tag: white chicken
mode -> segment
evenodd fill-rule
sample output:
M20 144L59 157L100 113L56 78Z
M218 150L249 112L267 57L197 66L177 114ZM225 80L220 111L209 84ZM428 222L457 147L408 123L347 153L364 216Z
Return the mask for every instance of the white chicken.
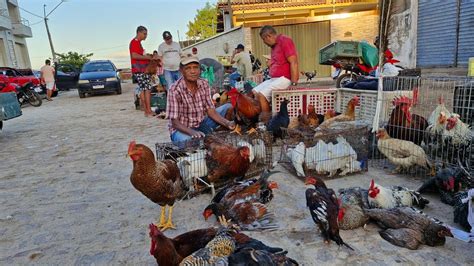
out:
M253 139L252 142L253 147L255 159L259 162L264 163L266 158L266 151L265 142L261 139Z
M472 141L473 135L469 125L463 122L458 118L460 117L458 114L452 113L450 117L447 119L447 123L445 133L443 137L451 137L452 143L457 146L462 145L467 145Z
M205 158L206 157L207 150L196 150L196 153L188 153L188 156L182 157L177 158L177 165L180 171L184 183L187 188L192 189L194 186L194 182L195 178L200 178L204 177L208 175L208 170Z
M304 177L305 175L303 167L303 164L305 160L305 143L301 142L294 148L288 148L286 154L288 158L290 158L291 161L296 171L298 176L300 176Z
M449 117L451 116L451 112L447 109L445 105L444 100L442 97L439 97L439 103L437 107L435 109L430 115L428 119L429 126L436 125L442 113L444 117Z
M404 169L408 169L416 165L420 166L426 169L430 169L431 165L425 152L421 147L410 141L395 139L390 137L385 129L379 129L376 135L378 139L377 146L379 151L387 157L390 162L397 166L396 171L398 172Z
M372 179L368 192L368 203L371 208L376 208L389 209L397 207L406 207L417 206L423 209L430 201L421 196L418 192L402 187L398 186L394 186L389 189L382 186L378 185Z
M321 140L314 146L306 149L305 156L305 164L308 169L315 169L319 173L329 173L330 177L335 175L339 170L341 171L340 175L342 176L352 172L356 172L361 170L360 162L357 159L357 154L345 138L340 136L336 139L338 144L331 143L327 144Z

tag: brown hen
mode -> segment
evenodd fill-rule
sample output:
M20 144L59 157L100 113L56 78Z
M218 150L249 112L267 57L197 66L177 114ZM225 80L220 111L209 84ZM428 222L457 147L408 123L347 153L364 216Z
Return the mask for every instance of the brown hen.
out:
M325 119L323 123L319 124L321 128L329 128L331 124L335 122L354 121L355 119L355 107L360 105L360 101L358 96L354 96L348 103L347 108L344 114L341 114L331 118L327 119L328 120Z
M160 221L158 227L164 230L175 227L172 222L172 216L173 206L176 198L182 195L184 185L178 168L175 162L171 160L156 161L153 152L146 146L142 144L137 144L133 141L129 143L128 154L131 158L133 162L133 169L130 178L132 185L139 191L153 202L161 206L161 212ZM169 206L168 220L165 222L165 212L166 206Z

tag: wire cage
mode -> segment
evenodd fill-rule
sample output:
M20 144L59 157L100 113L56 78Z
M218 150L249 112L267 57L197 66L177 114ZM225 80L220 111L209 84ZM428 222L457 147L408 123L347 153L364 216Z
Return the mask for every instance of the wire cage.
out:
M312 175L324 176L330 178L337 175L342 176L351 173L368 170L369 140L369 128L366 122L360 121L355 121L351 122L343 122L334 124L331 128L322 130L313 131L311 135L307 133L299 136L286 135L280 154L280 163L291 172L300 178L305 176Z
M472 127L474 122L474 79L466 78L427 77L423 78L415 77L391 77L384 79L384 93L392 92L393 97L382 97L378 119L379 128L383 127L391 138L399 140L382 141L383 145L379 145L377 137L373 136L373 146L372 157L373 166L382 166L387 168L400 170L404 169L408 173L428 173L421 169L432 170L434 166L444 165L456 167L460 165L469 171L473 172L474 160L474 150L472 146L474 135ZM424 157L429 162L427 166L421 165ZM405 91L411 91L411 96L406 95Z
M188 193L184 198L190 198L210 190L214 193L214 190L227 184L234 181L231 178L218 183L211 184L207 181L208 169L210 166L206 159L207 151L204 146L204 139L191 139L191 140L180 142L175 144L171 142L163 143L156 143L156 154L157 160L171 159L176 162L179 169ZM251 163L250 167L245 175L245 179L255 176L260 175L264 170L272 167L272 147L273 137L271 133L267 132L259 132L249 135L243 135L231 134L226 131L220 131L212 134L227 143L236 147L247 146L250 148L250 157Z

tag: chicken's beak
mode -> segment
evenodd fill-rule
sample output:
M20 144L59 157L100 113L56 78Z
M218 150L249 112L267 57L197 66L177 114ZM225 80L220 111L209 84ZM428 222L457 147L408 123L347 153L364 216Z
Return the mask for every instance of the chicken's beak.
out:
M274 181L270 182L269 183L269 188L274 189L278 189L279 187L277 182L272 182Z

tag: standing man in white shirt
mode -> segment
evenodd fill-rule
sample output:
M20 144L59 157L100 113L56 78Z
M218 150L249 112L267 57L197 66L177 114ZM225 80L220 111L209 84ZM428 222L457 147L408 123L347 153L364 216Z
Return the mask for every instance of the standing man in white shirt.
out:
M40 72L40 80L41 84L45 85L47 90L47 95L46 99L49 101L52 101L52 95L53 91L55 88L55 77L54 79L55 73L55 69L51 66L51 62L49 59L45 60L45 65L41 67Z
M168 91L172 84L178 80L181 76L179 70L181 49L180 45L172 40L172 34L168 31L163 31L163 38L164 42L159 45L158 50L158 56L162 57L164 73L165 79L167 84L166 85Z

